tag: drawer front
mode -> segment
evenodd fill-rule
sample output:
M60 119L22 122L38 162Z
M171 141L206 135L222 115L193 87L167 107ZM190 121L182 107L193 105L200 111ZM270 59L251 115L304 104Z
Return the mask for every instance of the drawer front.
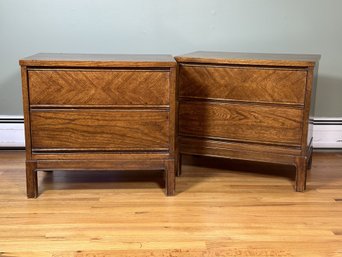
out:
M180 97L211 98L258 102L281 103L304 104L307 71L303 70L289 70L257 68L213 66L199 65L180 65L179 91Z
M29 96L31 105L132 105L144 105L148 104L155 105L169 105L169 71L150 71L142 70L140 71L118 70L32 70L29 73Z
M168 150L169 146L169 113L165 111L121 111L99 110L38 110L30 112L31 124L32 146L33 151L40 151L57 149L70 150L154 150Z
M200 103L184 102L179 105L179 130L181 135L185 135L220 138L230 140L247 141L267 143L279 143L299 146L301 142L301 131L303 114L302 110L283 107L270 107L254 105L224 104Z

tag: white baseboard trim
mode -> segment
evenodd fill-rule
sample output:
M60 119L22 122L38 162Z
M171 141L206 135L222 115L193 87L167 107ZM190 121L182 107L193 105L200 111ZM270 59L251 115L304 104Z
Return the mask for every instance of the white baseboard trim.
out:
M320 118L315 118L314 123L313 138L314 136L313 145L314 148L327 148L331 149L340 148L342 149L342 117L336 118L330 118L318 117ZM24 129L23 118L22 116L0 116L0 148L24 147L25 145Z
M3 148L19 148L25 147L25 141L24 128L23 117L21 116L6 116L0 115L0 147Z
M316 148L334 148L332 149L341 148L342 150L342 117L335 118L331 118L317 117L314 119L313 140L313 147Z

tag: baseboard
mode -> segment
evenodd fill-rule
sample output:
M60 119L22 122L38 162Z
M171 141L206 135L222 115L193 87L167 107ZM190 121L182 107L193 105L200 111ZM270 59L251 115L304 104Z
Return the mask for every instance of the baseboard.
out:
M329 118L319 117L321 118L316 118L314 119L313 142L313 147L315 148L330 149L335 149L342 148L342 117L338 118Z
M21 148L25 147L24 125L24 120L22 116L0 116L0 148L6 148L4 149L13 148Z
M324 118L320 117L314 119L314 126L313 137L314 135L313 146L314 148L325 149L342 149L342 118ZM25 147L24 128L24 122L22 116L0 116L0 148L20 148Z

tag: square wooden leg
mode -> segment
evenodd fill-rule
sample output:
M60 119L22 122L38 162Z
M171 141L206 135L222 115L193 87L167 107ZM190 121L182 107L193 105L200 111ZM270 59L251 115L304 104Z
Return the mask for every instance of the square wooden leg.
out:
M310 170L312 166L312 160L313 150L312 148L308 157L307 169L309 169Z
M165 179L166 195L169 196L173 196L175 193L175 174L176 168L175 166L176 164L174 160L169 160L165 161Z
M182 172L181 168L182 166L182 155L180 154L177 155L176 164L176 174L177 178L179 176L181 176Z
M295 161L296 173L295 189L297 192L301 192L305 191L306 187L307 168L307 158L305 157L296 157Z
M37 162L35 161L26 161L26 177L27 193L27 197L30 198L37 198L38 196L38 192L37 173Z

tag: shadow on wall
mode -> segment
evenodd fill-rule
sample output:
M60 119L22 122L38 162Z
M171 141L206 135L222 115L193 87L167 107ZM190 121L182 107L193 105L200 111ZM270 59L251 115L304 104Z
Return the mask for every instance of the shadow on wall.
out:
M316 95L315 117L342 117L342 77L334 77L322 75L319 75L318 80Z
M22 98L21 81L21 77L20 70L18 67L18 71L10 74L7 77L3 78L0 77L0 115L23 115Z

